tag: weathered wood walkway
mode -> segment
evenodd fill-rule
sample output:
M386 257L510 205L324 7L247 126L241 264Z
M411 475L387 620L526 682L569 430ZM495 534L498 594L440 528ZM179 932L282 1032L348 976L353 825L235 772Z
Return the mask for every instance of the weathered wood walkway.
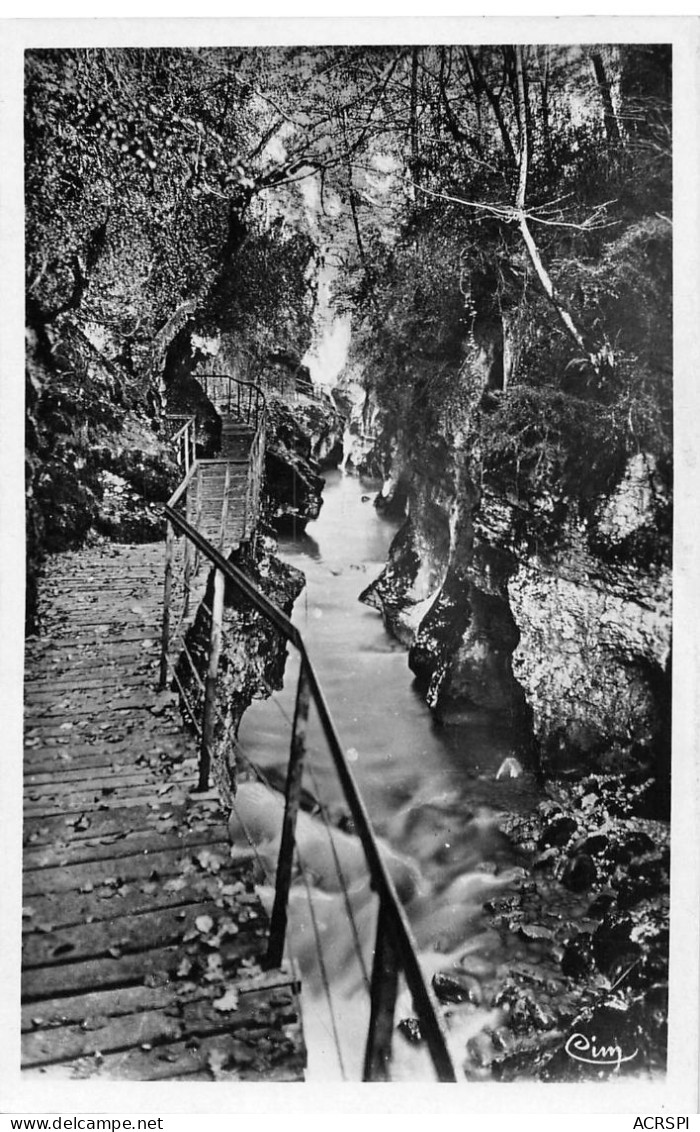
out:
M251 865L230 860L225 816L215 796L192 794L197 777L195 744L184 732L172 693L156 693L163 565L163 545L118 546L111 544L52 557L41 586L42 636L26 643L22 1062L26 1072L65 1077L231 1080L301 1080L304 1057L296 982L290 970L263 973L260 963L266 944L267 918L255 892Z

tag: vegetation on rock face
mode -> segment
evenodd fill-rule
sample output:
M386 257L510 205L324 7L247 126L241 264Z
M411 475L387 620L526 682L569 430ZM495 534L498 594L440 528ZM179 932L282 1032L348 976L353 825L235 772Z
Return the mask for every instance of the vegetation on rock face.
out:
M670 847L668 825L656 818L663 816L654 781L637 768L614 774L599 771L572 783L552 783L534 816L504 818L503 827L530 856L530 873L513 895L487 906L492 926L501 932L516 933L535 953L532 966L520 963L503 985L494 989L494 1003L504 1009L509 1028L489 1036L474 1052L498 1079L513 1080L525 1074L544 1080L578 1080L607 1079L611 1068L571 1058L566 1047L571 1034L595 1035L598 1047L617 1047L627 1060L618 1067L621 1073L663 1072L666 1062L666 1014L668 987L668 931Z
M28 369L27 495L29 624L33 626L35 577L44 552L74 545L92 533L131 539L159 534L156 504L166 500L173 486L173 469L157 425L164 391L195 371L201 335L218 336L225 349L241 356L255 378L271 353L285 351L298 360L308 344L313 306L314 248L302 224L293 230L276 221L294 207L295 189L284 190L292 158L281 144L277 158L265 149L282 127L254 84L283 64L252 51L70 50L27 52L25 122ZM272 213L256 199L272 183L281 197ZM188 399L173 395L176 411ZM227 356L220 367L233 368Z
M388 408L408 447L417 451L436 426L474 450L475 473L486 484L528 495L544 490L589 504L619 481L631 453L667 454L670 446L671 396L670 53L666 47L643 48L428 48L417 50L415 84L403 91L408 188L396 177L391 211L396 225L389 239L365 208L369 231L354 257L345 291L358 323L353 347L381 406Z

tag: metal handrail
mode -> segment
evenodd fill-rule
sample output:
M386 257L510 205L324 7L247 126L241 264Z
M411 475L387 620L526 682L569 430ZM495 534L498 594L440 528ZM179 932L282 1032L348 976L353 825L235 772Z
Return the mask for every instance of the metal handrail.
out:
M197 379L207 397L219 412L223 412L220 399L216 397L214 386L216 382L226 383L227 391L224 400L226 407L226 414L230 416L235 405L237 416L257 428L261 417L266 415L267 403L264 392L257 383L237 378L229 374L215 372L198 374Z
M182 422L182 426L184 426L192 420L195 419L192 413L187 412L185 413L166 413L162 416L167 425L172 425L178 422ZM171 441L182 431L182 427L171 434L168 439Z
M169 414L165 416L165 421L177 421L181 419L184 423L169 438L170 445L175 448L177 460L187 475L196 458L196 415L187 416L183 414Z
M195 461L188 470L185 476L171 496L168 501L167 506L173 508L177 505L187 490L193 478L196 474L201 461Z
M286 401L291 400L296 404L301 396L320 403L328 404L335 407L332 397L325 387L314 384L311 380L301 379L294 374L283 378L268 376L264 378L267 393Z
M449 1051L444 1024L434 992L426 982L417 957L415 942L404 910L385 864L362 797L347 761L324 695L300 633L287 616L239 569L225 558L190 524L167 504L163 511L169 523L194 544L220 574L231 582L301 655L300 694L305 682L314 702L325 738L366 857L372 884L379 898L379 911L372 988L372 1006L365 1064L365 1079L386 1078L396 987L396 969L403 970L438 1079L442 1081L457 1081L457 1074ZM273 912L268 959L271 966L278 965L282 955L287 914L286 906L290 871L281 846L278 885ZM290 802L300 781L300 769L290 761L285 821L292 844L295 814L290 816ZM287 886L287 893L280 890L280 875Z
M207 467L225 465L225 484L220 502L219 551L235 542L255 544L258 516L264 471L267 406L263 393L251 384L231 379L238 386L247 387L247 406L255 428L247 458L197 459L195 447L196 418L191 416L173 438L184 445L184 455L179 461L185 472L183 480L168 501L168 508L184 507L186 519L200 526ZM220 632L223 613L223 575L215 575L215 610L212 615L210 638L210 671L207 677L207 695L201 730L199 789L208 789L213 737L216 675L220 648ZM159 688L165 689L168 675L171 627L171 603L173 591L173 569L175 553L174 525L166 519L166 542ZM229 529L229 514L231 469L232 465L247 465L243 525L237 522ZM192 577L199 574L199 551L193 556L194 542L185 539L184 582L184 601L178 627L189 614Z

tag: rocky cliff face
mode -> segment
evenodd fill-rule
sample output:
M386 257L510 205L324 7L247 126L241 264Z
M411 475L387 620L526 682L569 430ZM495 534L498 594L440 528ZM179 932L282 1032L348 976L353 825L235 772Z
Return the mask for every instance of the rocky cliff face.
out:
M281 531L291 527L302 530L308 521L317 518L321 508L324 480L321 473L324 467L336 467L342 458L343 419L330 401L316 396L297 393L291 404L275 396L269 398L269 424L266 463L266 478L271 520L276 529Z
M612 496L602 500L593 524L568 529L566 541L559 552L521 558L508 582L508 598L520 636L512 660L513 671L532 709L535 734L547 755L559 763L570 750L587 753L611 746L623 751L656 748L667 730L670 690L671 610L671 575L662 528L668 515L669 502L663 479L654 463L641 454L629 462L624 479Z
M408 493L407 516L383 573L361 597L381 611L390 630L409 647L409 664L424 684L428 703L446 721L475 706L507 713L522 735L535 738L543 762L556 772L604 759L665 757L669 727L671 622L669 545L670 507L668 473L642 453L632 458L615 490L601 497L585 519L572 499L541 494L520 495L484 484L477 452L469 435L454 433L433 446L409 475L405 459L400 474Z

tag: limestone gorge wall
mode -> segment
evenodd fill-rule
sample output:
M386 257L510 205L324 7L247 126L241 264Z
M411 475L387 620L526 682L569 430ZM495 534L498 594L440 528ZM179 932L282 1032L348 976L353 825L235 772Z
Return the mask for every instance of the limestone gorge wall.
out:
M387 567L361 598L381 611L390 630L409 647L409 665L423 683L430 706L446 723L474 707L506 712L525 744L533 736L542 762L556 772L600 758L616 766L616 756L666 758L669 727L671 622L671 580L669 560L670 499L666 473L642 453L632 457L614 491L598 499L591 515L582 519L573 500L542 494L520 495L485 485L473 436L465 420L463 430L449 428L417 462L407 456L408 439L400 440L389 488L399 482L406 494L406 519L394 542Z
M559 757L570 748L585 752L613 744L623 749L657 748L667 742L669 723L671 631L671 575L669 565L632 547L607 561L628 540L659 537L659 523L670 504L666 495L656 496L657 469L641 454L630 461L622 484L601 506L595 531L575 530L559 555L525 556L507 583L510 606L519 629L519 640L512 659L513 672L532 707L535 734L551 754ZM598 554L590 552L590 533L595 534Z

